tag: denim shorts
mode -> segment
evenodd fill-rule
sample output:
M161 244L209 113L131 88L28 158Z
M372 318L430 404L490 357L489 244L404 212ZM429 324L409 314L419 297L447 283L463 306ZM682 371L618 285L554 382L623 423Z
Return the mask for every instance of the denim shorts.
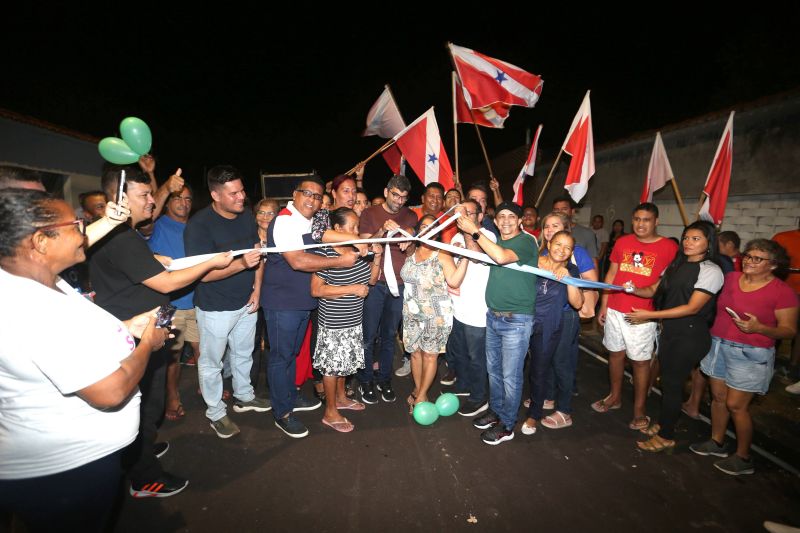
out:
M709 352L701 362L701 370L708 376L725 381L728 387L745 392L761 394L766 394L772 378L775 358L775 347L765 348L738 343L712 336L712 344Z

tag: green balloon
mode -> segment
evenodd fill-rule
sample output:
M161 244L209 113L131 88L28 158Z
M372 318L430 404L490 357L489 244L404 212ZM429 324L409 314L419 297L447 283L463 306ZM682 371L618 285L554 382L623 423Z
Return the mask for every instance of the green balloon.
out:
M444 393L438 397L435 403L435 406L439 415L444 416L450 416L457 412L460 405L458 397L451 393Z
M420 402L414 407L413 416L415 421L421 425L426 426L433 424L438 419L439 415L435 405L430 402Z
M120 131L122 138L133 151L139 155L148 154L152 146L152 135L150 129L145 122L138 118L134 117L126 117L120 124Z
M101 140L98 145L98 149L101 155L105 160L114 164L122 165L131 164L137 162L140 156L131 149L126 142L121 139L114 137L108 137Z

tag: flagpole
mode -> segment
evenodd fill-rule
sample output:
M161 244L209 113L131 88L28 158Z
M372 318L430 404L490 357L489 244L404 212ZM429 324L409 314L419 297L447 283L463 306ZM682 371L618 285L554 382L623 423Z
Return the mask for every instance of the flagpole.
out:
M453 121L454 144L455 164L455 177L456 175L455 186L457 189L461 190L460 179L459 163L457 119L456 92L456 71L451 71L452 95L453 103L452 101Z
M560 150L558 155L545 182L537 200L534 207L538 210L539 206L550 183L555 170L560 160L563 151Z
M494 179L491 163L481 134L478 126L475 121L473 110L468 106L467 106L474 127L483 153L488 170L490 179ZM446 46L450 55L454 70L459 81L463 85L463 80L461 80L450 46L452 43L448 42Z
M363 166L373 158L382 153L392 146L396 142L394 138L388 140L385 144L364 160L360 162L344 174L352 175L360 166Z
M700 196L697 212L696 220L700 220L700 213L702 209L702 207L705 201L707 196L705 192L703 191Z
M679 209L684 225L687 226L689 225L688 218L686 214L682 198L677 185L675 177L673 177L670 181L675 194Z

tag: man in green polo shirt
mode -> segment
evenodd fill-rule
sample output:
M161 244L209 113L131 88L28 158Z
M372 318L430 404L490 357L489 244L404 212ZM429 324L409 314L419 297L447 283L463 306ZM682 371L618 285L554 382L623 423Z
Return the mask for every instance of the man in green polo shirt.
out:
M523 367L533 324L536 293L536 275L492 265L486 291L487 314L486 351L490 398L488 411L473 421L475 428L487 430L480 435L484 443L494 445L513 439L523 386ZM512 202L503 202L497 206L494 221L500 232L500 239L496 244L481 234L477 226L467 217L463 216L458 219L458 227L471 236L483 250L488 255L499 265L514 263L536 267L538 263L538 248L534 238L521 230L520 223L522 208Z

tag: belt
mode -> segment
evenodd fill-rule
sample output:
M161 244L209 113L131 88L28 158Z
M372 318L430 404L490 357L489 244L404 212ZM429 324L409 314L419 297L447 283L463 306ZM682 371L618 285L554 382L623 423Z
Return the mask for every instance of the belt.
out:
M496 317L502 317L509 318L511 317L515 314L511 312L500 312L492 310L489 311Z

